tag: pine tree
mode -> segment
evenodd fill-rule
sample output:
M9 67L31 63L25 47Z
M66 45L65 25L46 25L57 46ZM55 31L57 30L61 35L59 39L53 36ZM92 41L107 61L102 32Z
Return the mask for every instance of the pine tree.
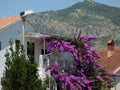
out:
M37 64L31 60L30 59L26 59L26 55L24 53L24 47L22 45L18 45L20 46L15 50L13 50L13 46L12 48L13 44L11 40L10 42L10 46L9 51L6 53L5 58L6 56L6 60L5 65L6 63L5 70L3 76L2 80L1 78L2 89L5 90L45 90L45 87L42 87L46 85L42 85L42 82L39 78L38 80L37 73Z

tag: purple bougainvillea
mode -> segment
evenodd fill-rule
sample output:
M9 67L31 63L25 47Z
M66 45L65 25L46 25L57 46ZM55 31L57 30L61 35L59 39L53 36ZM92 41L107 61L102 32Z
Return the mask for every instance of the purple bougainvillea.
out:
M110 84L111 86L112 78L111 80L112 75L106 72L103 67L100 66L97 60L99 58L95 51L91 50L91 47L95 45L89 41L91 41L92 40L96 38L93 36L81 36L80 32L79 34L74 36L74 38L70 40L66 40L54 37L54 39L49 40L48 45L48 52L49 52L57 48L59 52L70 52L74 58L73 65L73 67L63 67L59 64L57 64L51 65L46 68L46 72L48 70L50 70L51 74L55 79L60 90L95 90L101 90L103 87L103 85L109 88Z

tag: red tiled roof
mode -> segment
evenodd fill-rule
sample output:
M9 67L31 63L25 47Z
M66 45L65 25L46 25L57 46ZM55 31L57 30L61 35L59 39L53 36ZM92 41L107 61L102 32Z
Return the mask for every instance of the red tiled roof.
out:
M99 52L98 50L98 55L100 56L99 63L109 72L114 72L119 66L120 68L120 48L119 50L115 50L113 55L111 57L107 57L107 51L101 51Z
M0 18L0 28L5 26L21 18L19 17L21 16L12 16L10 17Z

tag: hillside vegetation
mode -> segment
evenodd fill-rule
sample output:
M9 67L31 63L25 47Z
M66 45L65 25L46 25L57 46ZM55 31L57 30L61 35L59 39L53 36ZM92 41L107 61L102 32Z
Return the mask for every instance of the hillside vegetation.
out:
M48 34L56 34L61 36L72 37L75 32L79 32L79 30L81 30L83 35L94 35L99 38L96 40L95 41L97 50L98 49L102 49L106 48L106 43L108 39L112 38L115 40L116 46L120 46L120 8L109 6L95 2L91 0L86 0L82 2L80 2L72 6L61 10L55 11L49 11L37 13L33 15L28 16L26 19L33 27L37 33L38 32Z

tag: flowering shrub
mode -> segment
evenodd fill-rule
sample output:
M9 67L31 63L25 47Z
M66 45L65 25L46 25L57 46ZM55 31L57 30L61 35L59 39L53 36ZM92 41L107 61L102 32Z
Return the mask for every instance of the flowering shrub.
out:
M55 49L58 48L58 51L61 52L69 52L73 55L74 59L73 64L74 62L74 66L72 67L63 67L58 63L50 66L46 68L46 72L48 70L50 70L51 74L55 79L57 83L60 90L102 90L103 87L107 88L105 90L111 86L112 79L111 78L111 74L107 73L99 64L97 60L99 58L95 51L91 50L91 47L95 45L89 41L91 41L92 40L96 38L93 36L81 36L80 32L79 35L74 35L74 39L70 40L66 40L58 38L51 39L48 44L48 52L50 52Z

